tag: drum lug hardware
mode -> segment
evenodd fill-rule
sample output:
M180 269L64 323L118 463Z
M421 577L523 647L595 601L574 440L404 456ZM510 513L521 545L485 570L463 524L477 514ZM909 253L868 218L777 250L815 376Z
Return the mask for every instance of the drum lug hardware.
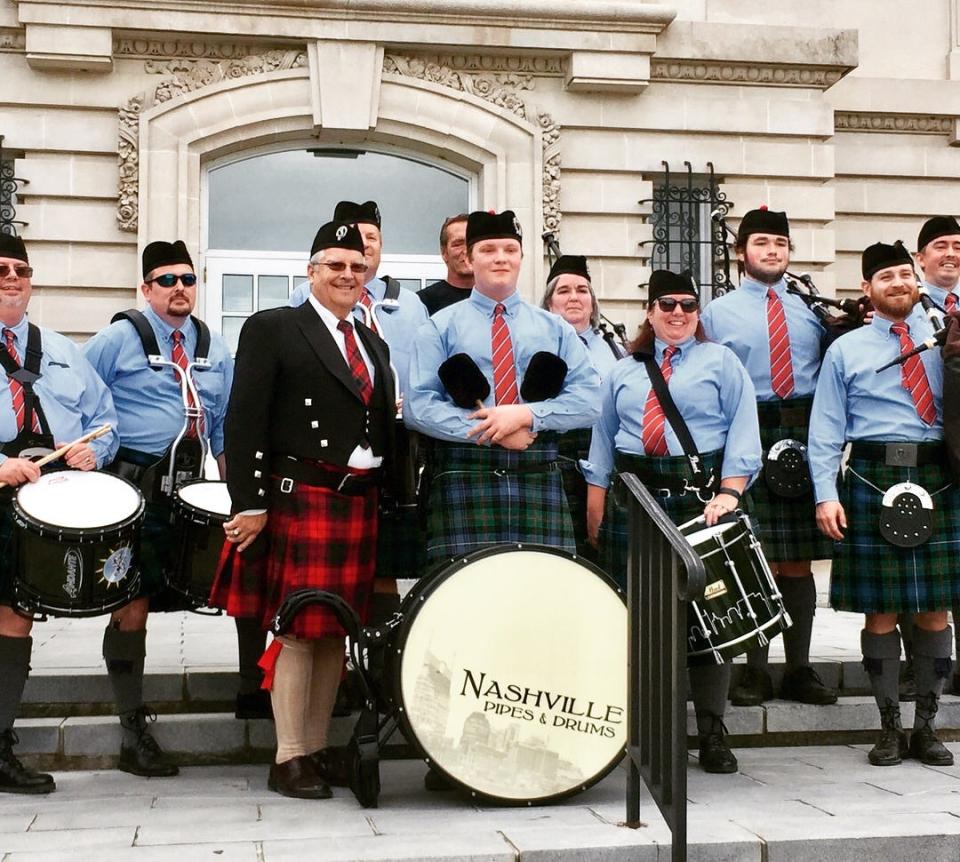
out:
M283 477L280 483L279 489L281 493L287 494L291 493L293 489L294 483L292 479L288 477Z

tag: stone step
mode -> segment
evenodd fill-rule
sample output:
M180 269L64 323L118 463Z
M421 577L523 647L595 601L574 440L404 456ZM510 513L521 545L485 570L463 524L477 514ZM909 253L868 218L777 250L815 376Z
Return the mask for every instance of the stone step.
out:
M867 743L875 740L880 721L872 697L851 695L830 706L815 706L775 700L758 707L729 707L725 720L734 747L760 747ZM275 748L274 724L263 720L236 720L230 712L164 714L150 727L160 744L182 764L268 762ZM48 769L81 769L114 767L120 747L120 727L114 715L22 718L17 721L15 728L21 740L17 750L33 764ZM940 735L945 740L960 741L960 697L944 695L937 721ZM345 745L349 739L355 720L354 716L333 719L330 737L331 745ZM417 756L398 733L392 737L383 756L390 758ZM912 727L914 704L901 704L904 727ZM692 705L688 705L688 732L692 744L696 741L696 728Z

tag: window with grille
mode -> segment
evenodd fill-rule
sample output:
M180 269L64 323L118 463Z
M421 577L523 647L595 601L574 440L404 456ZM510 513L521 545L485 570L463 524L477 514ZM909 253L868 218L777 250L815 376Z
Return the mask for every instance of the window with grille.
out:
M664 172L653 177L653 197L640 202L651 206L649 221L652 226L652 239L644 243L651 269L666 269L679 273L689 272L700 286L702 302L726 291L729 286L726 258L726 239L722 225L712 215L725 215L732 205L720 190L712 163L707 163L707 171L695 174L690 162L684 162L684 171L671 171L669 163L663 162Z
M24 182L15 176L15 159L17 154L3 147L4 136L0 135L0 233L11 235L16 235L18 226L22 227L25 223L16 219L17 194L18 187Z

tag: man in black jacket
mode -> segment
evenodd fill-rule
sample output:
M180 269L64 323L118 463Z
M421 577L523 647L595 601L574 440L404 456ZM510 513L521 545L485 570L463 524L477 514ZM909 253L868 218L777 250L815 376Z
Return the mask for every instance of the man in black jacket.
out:
M378 489L393 458L395 413L394 386L386 343L351 315L363 286L366 268L360 231L345 222L329 222L319 230L312 246L309 270L311 295L305 304L262 312L250 318L242 329L226 426L227 477L235 514L224 529L238 551L220 574L236 603L227 602L228 611L258 603L265 626L289 592L306 586L338 593L364 617L372 586L375 567ZM301 612L270 653L275 657L272 690L278 749L270 774L269 788L285 795L306 798L328 798L331 791L317 768L325 759L327 731L343 663L343 630L328 608L312 605Z

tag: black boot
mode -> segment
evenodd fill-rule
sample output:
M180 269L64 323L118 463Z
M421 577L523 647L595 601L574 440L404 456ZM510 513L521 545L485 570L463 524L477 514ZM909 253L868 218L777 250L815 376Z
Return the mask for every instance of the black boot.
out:
M0 734L0 792L27 794L46 794L55 790L55 783L53 777L49 774L36 772L25 767L14 753L13 746L19 742L18 736L11 728Z
M902 728L899 703L888 699L884 706L880 708L882 734L868 755L868 761L875 766L887 766L898 765L907 754L908 748L906 735Z
M699 743L699 759L701 767L706 773L721 774L730 774L738 771L738 761L726 742L725 737L727 730L721 718L716 715L711 715L711 728L708 732L700 734ZM705 716L698 716L699 720Z
M773 698L773 684L769 672L763 667L747 665L742 668L737 682L730 691L730 701L733 705L742 706L756 706Z
M940 742L935 733L933 724L938 708L938 697L933 693L918 693L916 704L916 719L915 726L910 738L909 753L911 757L921 761L924 765L947 766L952 766L954 762L953 754Z
M156 713L144 705L137 709L129 712L121 713L120 720L126 736L131 733L137 740L132 744L122 743L118 769L135 775L147 777L170 777L179 774L179 769L162 749L147 729L147 720L156 721Z
M785 700L789 700L814 705L827 705L836 703L838 698L837 691L825 685L815 670L810 665L789 668L784 674L780 690L780 697Z

